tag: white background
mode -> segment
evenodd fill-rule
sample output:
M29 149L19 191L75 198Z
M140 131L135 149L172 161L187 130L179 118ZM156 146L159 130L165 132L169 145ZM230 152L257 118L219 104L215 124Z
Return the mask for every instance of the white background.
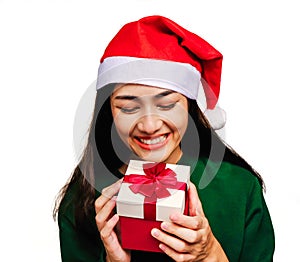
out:
M298 256L299 219L300 195L298 190L300 131L298 121L299 87L299 28L300 20L296 1L252 1L244 2L235 0L225 1L173 1L162 0L93 1L59 0L19 1L0 1L0 71L1 171L1 213L0 234L2 246L0 256L0 261L60 261L58 229L51 216L55 195L68 178L75 164L73 145L73 123L77 106L83 93L96 78L99 60L108 42L123 24L146 15L159 14L169 17L188 29L198 34L216 47L224 56L220 104L227 112L226 141L253 165L262 175L268 188L265 196L272 218L276 235L276 249L274 261L294 261Z

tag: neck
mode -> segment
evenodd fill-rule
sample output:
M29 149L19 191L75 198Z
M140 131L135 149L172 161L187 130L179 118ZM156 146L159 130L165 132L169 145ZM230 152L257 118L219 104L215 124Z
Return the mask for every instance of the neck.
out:
M171 164L177 164L181 158L183 154L183 153L180 147L179 147L165 160L161 162L163 162ZM124 175L127 169L128 165L126 164L122 165L119 169L119 173L120 172ZM143 161L147 161L146 159Z
M177 164L177 163L181 158L183 154L183 153L180 147L177 147L165 161L163 161L163 162L171 164Z

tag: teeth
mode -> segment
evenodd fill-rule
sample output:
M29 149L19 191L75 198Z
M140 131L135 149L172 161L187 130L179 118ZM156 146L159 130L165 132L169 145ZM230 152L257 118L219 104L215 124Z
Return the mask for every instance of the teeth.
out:
M141 142L145 144L151 145L155 144L160 143L166 140L166 135L153 139L145 140L147 139L140 139Z

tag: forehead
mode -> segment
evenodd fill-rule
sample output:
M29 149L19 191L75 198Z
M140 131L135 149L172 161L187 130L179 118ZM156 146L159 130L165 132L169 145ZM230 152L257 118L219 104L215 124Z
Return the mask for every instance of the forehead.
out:
M113 91L112 96L112 98L116 96L154 96L166 91L171 91L171 90L158 87L144 85L138 84L117 84Z

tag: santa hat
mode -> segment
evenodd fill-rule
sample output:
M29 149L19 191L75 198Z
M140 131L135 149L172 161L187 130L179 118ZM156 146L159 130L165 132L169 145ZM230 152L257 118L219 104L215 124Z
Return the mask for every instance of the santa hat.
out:
M108 45L100 61L97 83L97 90L104 86L113 83L132 83L150 85L170 89L183 94L187 97L196 100L201 109L203 109L213 129L219 129L223 127L226 121L225 112L217 105L220 89L222 61L222 54L199 36L185 29L176 23L169 19L161 16L150 16L124 25L111 41ZM205 96L206 104L205 108L201 108L199 101L199 95L204 92Z

